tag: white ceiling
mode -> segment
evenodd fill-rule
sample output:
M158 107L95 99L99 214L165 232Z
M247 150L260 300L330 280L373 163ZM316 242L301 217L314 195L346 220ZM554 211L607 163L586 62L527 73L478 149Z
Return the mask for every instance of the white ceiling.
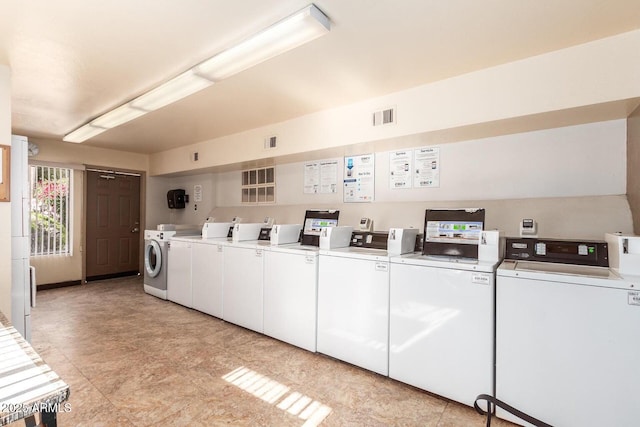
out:
M330 34L218 83L190 97L97 136L83 144L144 153L157 152L234 133L512 61L640 28L640 6L637 0L315 0L315 4L333 21ZM0 61L12 68L12 132L29 136L58 139L89 120L129 100L309 4L309 0L56 0L0 0Z

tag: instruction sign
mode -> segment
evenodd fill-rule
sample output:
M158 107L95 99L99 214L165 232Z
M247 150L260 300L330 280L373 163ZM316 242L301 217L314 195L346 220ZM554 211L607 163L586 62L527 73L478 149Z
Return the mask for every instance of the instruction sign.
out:
M358 156L349 156L344 158L343 199L344 202L370 202L374 200L375 188L375 154L367 154Z

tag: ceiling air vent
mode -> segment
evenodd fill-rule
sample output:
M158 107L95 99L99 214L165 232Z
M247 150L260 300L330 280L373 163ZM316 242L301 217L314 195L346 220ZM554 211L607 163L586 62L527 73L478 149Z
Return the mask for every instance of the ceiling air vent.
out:
M275 149L277 146L277 136L271 136L264 139L264 149Z
M396 119L396 114L395 107L390 108L374 112L373 115L373 126L377 126L391 124L395 123Z

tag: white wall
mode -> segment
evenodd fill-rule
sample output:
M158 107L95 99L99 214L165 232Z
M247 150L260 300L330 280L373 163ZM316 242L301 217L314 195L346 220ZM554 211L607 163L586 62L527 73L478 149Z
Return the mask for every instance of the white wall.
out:
M216 205L216 174L207 173L178 177L150 177L148 181L146 205L147 209L147 220L146 229L155 229L158 224L170 223L177 224L202 225ZM185 209L168 209L166 194L171 189L184 189L190 200L186 205ZM202 185L202 201L197 203L194 199L194 185Z
M487 224L489 228L499 228L513 235L517 233L517 222L524 217L534 217L540 224L541 233L549 237L564 237L601 238L606 231L630 231L632 226L630 210L625 196L626 188L626 120L610 121L441 145L441 184L439 188L408 189L389 189L389 152L376 152L376 186L374 203L342 204L342 188L334 195L311 195L303 193L303 162L276 165L277 204L273 206L242 207L240 201L240 171L218 173L216 191L216 215L225 220L237 215L256 222L265 216L274 216L278 222L301 222L306 208L336 208L341 210L341 224L356 224L360 216L372 216L377 229L387 229L392 226L407 226L422 227L425 207L458 207L477 206L487 208Z
M523 127L527 130L582 123L600 120L623 117L627 101L640 96L640 29L615 36L502 65L325 111L192 145L154 154L150 159L150 175L167 174L331 148L428 132L450 131L454 134L473 127L481 135L466 136L466 140L489 135L505 134L503 126ZM396 105L398 122L395 126L371 127L371 112ZM278 135L279 146L274 152L263 150L263 140L268 135ZM199 151L199 163L190 162L191 151ZM509 133L524 131L520 129Z
M170 212L167 206L166 195L167 191L171 188L169 178L161 177L148 177L146 191L146 218L145 229L156 229L157 225L160 224L170 223Z
M11 278L12 274L11 261L11 207L9 202L0 202L0 310L9 320L11 317ZM10 100L11 86L11 76L9 67L0 64L0 145L11 145L11 104Z
M216 182L214 174L209 173L183 177L174 177L169 180L170 189L184 189L189 196L189 203L187 203L185 209L174 209L168 210L165 191L164 195L165 197L163 201L165 209L169 211L169 222L179 224L203 224L206 219L214 208L216 203ZM194 201L194 185L202 185L202 202Z

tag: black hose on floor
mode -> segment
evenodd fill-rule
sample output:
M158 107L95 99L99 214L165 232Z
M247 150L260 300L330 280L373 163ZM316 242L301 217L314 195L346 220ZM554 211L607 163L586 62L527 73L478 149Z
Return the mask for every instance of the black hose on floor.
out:
M549 424L543 422L519 410L496 398L490 395L485 394L481 394L476 397L474 404L475 410L481 415L486 415L487 417L486 427L491 427L491 419L493 410L492 406L499 407L525 421L537 427L554 427ZM487 401L487 411L483 410L478 403L480 401Z

